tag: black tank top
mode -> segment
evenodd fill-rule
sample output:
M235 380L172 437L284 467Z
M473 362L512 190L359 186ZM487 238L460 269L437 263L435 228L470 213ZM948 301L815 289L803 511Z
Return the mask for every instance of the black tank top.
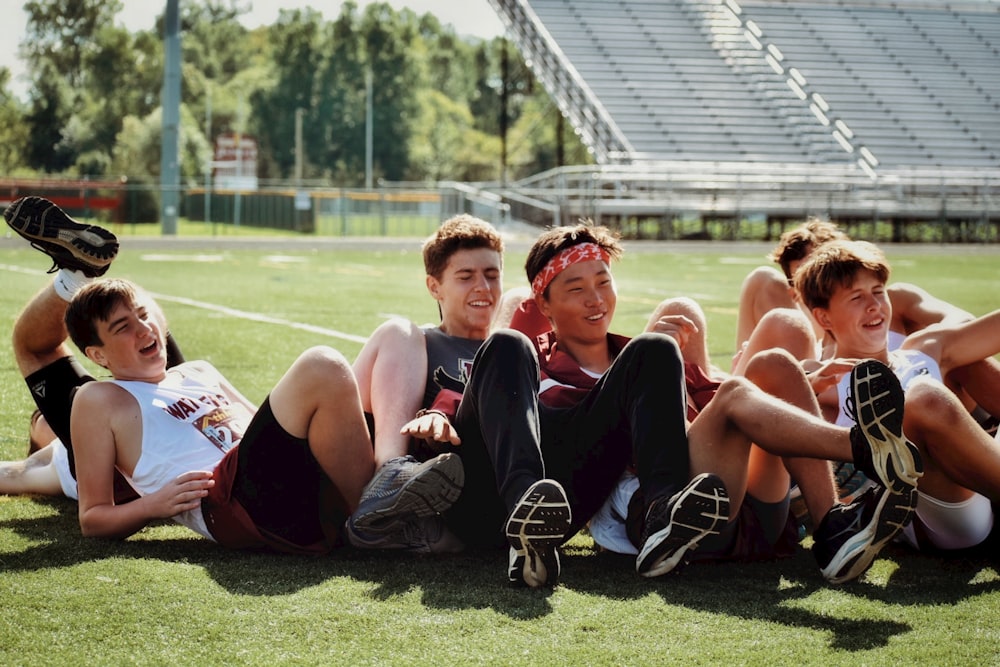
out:
M442 387L462 392L468 379L475 355L483 341L452 336L445 333L436 326L423 326L428 362L428 371L422 408L429 408Z

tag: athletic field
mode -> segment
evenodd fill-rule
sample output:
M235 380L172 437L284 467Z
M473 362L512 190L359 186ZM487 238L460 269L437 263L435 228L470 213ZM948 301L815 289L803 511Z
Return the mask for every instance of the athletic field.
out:
M889 547L862 580L838 588L826 585L806 548L790 560L749 565L698 564L652 581L637 577L632 559L596 554L589 536L579 534L564 551L562 583L554 590L530 591L506 587L506 553L472 553L438 559L346 551L322 559L224 551L180 526L159 523L120 543L80 537L73 503L63 499L0 497L0 665L324 664L349 665L620 665L649 664L1000 665L1000 585L996 538L987 549L940 557ZM168 240L126 237L110 275L131 278L158 296L187 357L210 359L253 401L260 402L298 353L315 344L332 345L353 361L366 335L391 314L429 323L437 320L436 305L425 292L418 240L226 238ZM753 267L767 263L768 244L632 244L615 270L620 291L615 331L632 335L640 331L652 306L667 295L696 297L707 311L712 359L726 369L733 349L739 281ZM887 246L895 280L913 282L977 315L1000 308L1000 246ZM0 239L0 334L6 342L20 307L46 280L47 258L17 239ZM0 347L0 460L24 455L31 402L6 343ZM505 271L505 286L524 285L523 262L529 238L511 239Z

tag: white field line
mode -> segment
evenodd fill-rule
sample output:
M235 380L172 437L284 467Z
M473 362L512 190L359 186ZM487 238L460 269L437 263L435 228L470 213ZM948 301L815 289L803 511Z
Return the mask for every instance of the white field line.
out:
M178 296L167 295L153 292L148 292L157 300L171 302L202 309L241 319L287 327L325 336L362 344L366 343L368 338L305 323L297 322L219 305ZM0 264L0 270L42 276L47 275L43 271L12 265Z

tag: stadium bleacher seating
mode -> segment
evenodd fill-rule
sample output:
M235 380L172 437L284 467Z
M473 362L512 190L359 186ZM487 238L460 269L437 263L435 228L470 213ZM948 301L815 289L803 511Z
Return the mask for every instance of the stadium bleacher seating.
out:
M703 188L683 189L677 180L713 181L712 212L726 199L740 212L832 214L838 199L846 216L939 214L975 216L989 224L1000 217L995 207L1000 199L1000 5L992 0L947 2L928 0L619 0L490 0L538 77L591 150L596 163L588 177L603 184L597 191L627 190L644 194L609 198L599 204L603 213L655 210L659 199L664 216L675 214L681 204L705 212ZM544 178L510 186L544 200ZM562 208L570 217L583 210L564 197ZM768 204L776 189L789 194L787 203ZM826 210L814 211L816 198L826 196ZM760 173L771 174L771 183L758 183ZM670 172L670 181L655 178L656 172ZM656 186L635 187L645 179Z

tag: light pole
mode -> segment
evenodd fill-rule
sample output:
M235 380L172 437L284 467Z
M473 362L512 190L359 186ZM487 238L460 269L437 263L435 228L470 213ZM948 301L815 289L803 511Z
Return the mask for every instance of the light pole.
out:
M164 78L161 98L162 121L160 186L162 206L162 234L167 235L176 235L179 200L180 172L179 165L179 117L181 76L180 57L180 35L179 0L167 0L165 14L164 51L165 55Z

